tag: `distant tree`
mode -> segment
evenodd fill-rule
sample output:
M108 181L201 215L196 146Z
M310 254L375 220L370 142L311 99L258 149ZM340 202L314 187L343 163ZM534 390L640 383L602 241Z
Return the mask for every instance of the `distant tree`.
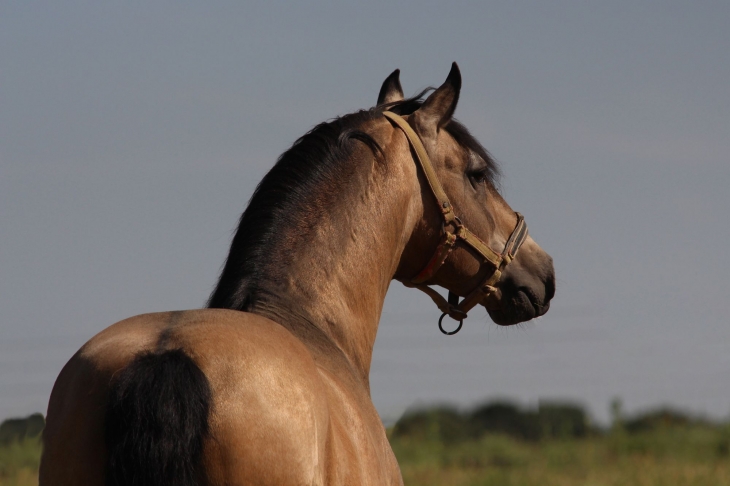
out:
M581 406L570 403L540 403L538 410L538 421L540 425L540 434L541 438L558 438L562 439L571 438L579 438L587 436L591 431L590 425L586 411Z
M617 397L612 400L610 404L611 424L611 431L615 433L620 432L624 430L623 415L622 407L623 408L622 400Z
M424 440L425 439L438 440L447 443L459 441L466 438L466 428L465 420L461 413L453 407L443 406L434 408L414 410L407 412L398 421L395 425L392 433L393 437L406 437Z
M0 444L6 445L16 441L21 441L26 438L34 438L40 435L46 423L42 414L37 413L24 418L19 418L7 419L0 424Z
M708 425L707 421L668 407L663 407L638 414L632 418L626 419L624 425L627 432L634 433L657 430L663 428L678 427L692 425Z
M452 442L469 439L478 439L487 434L501 434L527 441L537 441L543 439L553 439L582 438L594 432L585 409L581 405L565 402L542 402L537 409L524 409L510 401L493 401L477 407L471 413L461 413L453 407L443 406L409 411L396 423L392 433L393 437L407 437L419 439L433 439L445 442Z
M468 427L470 435L475 438L479 437L487 433L500 433L525 440L538 440L540 436L540 426L537 414L533 412L525 412L512 402L504 401L494 401L478 407L471 413L468 419Z

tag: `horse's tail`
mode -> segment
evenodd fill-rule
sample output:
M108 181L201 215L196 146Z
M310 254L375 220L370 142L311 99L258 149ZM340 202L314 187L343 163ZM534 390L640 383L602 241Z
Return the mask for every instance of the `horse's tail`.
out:
M180 349L158 352L147 352L136 357L116 378L110 391L105 420L105 437L108 455L106 467L106 486L151 486L164 485L191 486L205 484L205 477L201 465L204 442L209 432L208 420L211 401L211 390L207 378L193 360Z

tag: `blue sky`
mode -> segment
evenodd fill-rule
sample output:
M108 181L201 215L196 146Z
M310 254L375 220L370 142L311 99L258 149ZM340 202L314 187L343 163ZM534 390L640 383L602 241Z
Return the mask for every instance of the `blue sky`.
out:
M374 401L384 418L391 419L413 404L448 401L465 406L493 397L510 397L526 402L567 397L588 405L596 418L606 419L610 399L620 395L629 411L665 402L721 418L730 414L730 324L727 311L730 267L728 209L730 205L730 62L730 5L725 2L406 2L335 3L219 2L204 5L182 2L105 4L73 2L3 2L0 12L0 417L43 411L54 379L63 364L90 336L119 319L144 312L201 307L213 287L238 218L259 179L294 140L320 121L374 104L382 79L398 67L406 94L443 82L452 61L459 61L464 81L457 115L503 165L503 194L527 219L532 236L554 257L559 286L551 311L537 322L505 330L490 323L484 311L471 317L460 334L446 339L436 328L437 312L425 297L394 283L381 322L371 376Z

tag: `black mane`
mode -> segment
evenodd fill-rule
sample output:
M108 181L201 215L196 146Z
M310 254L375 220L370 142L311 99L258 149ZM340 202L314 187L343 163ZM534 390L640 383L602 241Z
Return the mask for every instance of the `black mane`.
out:
M360 111L319 124L295 142L291 148L282 154L274 166L258 184L241 218L219 281L208 302L208 307L249 310L265 290L260 284L266 279L281 278L287 270L271 258L273 254L290 253L298 246L305 244L307 236L323 212L330 210L343 186L352 179L357 170L353 165L351 156L355 147L354 140L362 142L372 150L379 161L384 162L384 152L373 138L358 129L365 123L381 116L386 109L402 115L413 113L422 103L422 97L428 90L412 98L367 110ZM458 143L481 157L487 164L487 177L495 184L499 172L497 165L488 153L463 125L452 119L445 128Z

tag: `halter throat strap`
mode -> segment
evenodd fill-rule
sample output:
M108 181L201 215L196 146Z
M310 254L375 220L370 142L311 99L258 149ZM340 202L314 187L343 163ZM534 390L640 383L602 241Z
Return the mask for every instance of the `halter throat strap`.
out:
M528 236L527 226L522 215L517 212L517 224L505 245L504 250L500 253L495 252L482 240L467 228L455 214L453 208L440 182L421 139L404 118L390 111L385 111L383 115L397 125L405 134L416 155L416 159L422 169L440 209L443 221L441 239L432 257L424 268L410 281L401 281L406 287L416 288L426 293L443 313L439 321L439 327L444 334L455 334L460 328L469 310L497 291L495 285L499 281L502 271L515 257L517 252ZM459 297L450 291L448 300L444 299L440 294L425 283L435 275L460 240L474 250L486 261L494 265L494 271L488 274L482 282L459 303ZM458 321L460 326L454 331L448 333L440 326L445 314Z

